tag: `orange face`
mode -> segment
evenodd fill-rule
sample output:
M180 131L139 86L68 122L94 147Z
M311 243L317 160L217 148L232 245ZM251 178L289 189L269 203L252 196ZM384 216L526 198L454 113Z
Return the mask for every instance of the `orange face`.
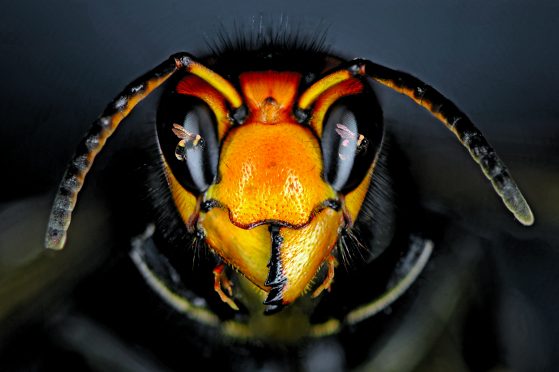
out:
M197 197L181 186L167 165L166 172L173 198L186 225L191 229L200 232L209 246L222 260L250 280L255 286L268 293L265 303L270 306L281 306L291 303L318 284L312 282L322 265L331 260L341 229L350 226L357 216L370 182L373 165L358 186L345 195L334 189L325 179L320 137L322 133L324 117L332 104L342 97L360 93L364 84L354 77L320 93L308 124L299 124L293 113L294 107L300 96L301 74L293 72L264 71L243 73L239 77L242 98L249 114L241 125L231 125L224 100L218 91L196 76L187 76L177 86L177 93L200 98L211 108L215 117L217 138L221 142L215 180Z

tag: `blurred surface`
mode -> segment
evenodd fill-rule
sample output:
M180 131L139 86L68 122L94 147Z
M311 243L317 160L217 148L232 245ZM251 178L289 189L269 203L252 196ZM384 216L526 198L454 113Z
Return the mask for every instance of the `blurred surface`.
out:
M516 370L556 370L559 361L559 253L559 61L557 24L559 5L556 1L430 1L278 2L257 0L234 3L227 1L184 2L62 1L43 2L31 1L4 3L0 15L0 49L2 73L0 141L2 177L0 203L0 348L13 332L24 332L25 326L49 317L44 311L53 308L53 303L63 303L77 282L106 263L111 243L110 207L97 201L97 184L104 184L105 169L115 153L144 146L153 122L155 99L149 99L132 115L130 125L121 127L97 163L84 191L63 259L43 252L41 246L51 198L66 164L83 133L108 102L127 83L178 50L202 55L221 27L258 29L261 24L284 23L311 35L327 27L327 42L333 51L349 58L362 57L414 74L443 92L468 114L500 154L534 210L537 224L530 228L521 227L506 211L465 151L444 127L406 99L379 87L387 124L408 156L424 206L449 215L492 244L488 255L494 259L501 297L497 311L506 360Z

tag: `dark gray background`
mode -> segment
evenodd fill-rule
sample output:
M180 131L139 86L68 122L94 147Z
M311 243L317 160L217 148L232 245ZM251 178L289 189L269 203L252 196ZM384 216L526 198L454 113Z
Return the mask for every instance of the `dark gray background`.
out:
M525 304L527 320L514 336L521 340L542 339L542 355L559 354L559 242L559 108L559 52L559 3L552 1L314 1L141 1L33 1L5 2L0 13L0 61L2 74L0 96L0 166L2 170L0 209L0 270L8 271L40 248L49 201L73 149L92 121L116 93L130 81L178 50L201 54L220 28L258 28L260 24L285 23L312 35L327 28L327 42L333 51L348 57L363 57L416 75L446 94L473 119L508 165L536 214L536 226L529 228L520 227L506 211L478 169L452 135L439 123L404 99L379 87L387 121L410 159L412 172L417 178L424 205L454 214L459 219L468 221L483 234L496 230L526 244L500 251L502 270L513 298ZM149 123L140 128L123 127L109 143L109 147L136 146L143 139L136 131L145 131ZM149 101L134 117L150 117ZM100 167L110 158L104 155Z

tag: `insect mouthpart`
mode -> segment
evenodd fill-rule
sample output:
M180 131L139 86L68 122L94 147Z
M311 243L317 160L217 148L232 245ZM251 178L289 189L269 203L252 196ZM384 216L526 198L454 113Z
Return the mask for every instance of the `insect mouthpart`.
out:
M201 212L198 222L198 228L204 232L205 240L210 247L223 261L237 270L262 291L265 298L263 302L266 307L265 312L269 314L279 311L282 307L291 303L311 288L312 281L319 269L331 260L332 251L336 244L340 230L344 223L343 211L325 207L312 217L306 225L294 228L276 223L263 223L247 229L239 227L232 223L226 210L222 208L213 208L207 212ZM316 295L328 288L333 279L329 280ZM222 285L216 285L218 292Z

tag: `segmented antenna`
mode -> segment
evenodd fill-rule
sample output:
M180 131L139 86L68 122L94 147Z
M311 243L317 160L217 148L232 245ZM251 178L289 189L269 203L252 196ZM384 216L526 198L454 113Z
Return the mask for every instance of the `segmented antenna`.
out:
M518 221L525 225L532 225L534 221L534 216L527 202L504 164L482 134L465 114L452 102L435 89L410 74L388 68L364 59L356 59L337 69L316 82L302 94L296 111L306 111L325 90L354 76L366 76L410 98L418 104L426 109L452 131L480 167L485 175L491 182L495 191L501 198L507 208L511 211Z
M219 91L227 100L234 111L231 115L242 116L246 111L243 105L242 99L234 87L222 77L203 65L195 61L193 57L186 53L178 53L171 56L164 62L131 83L108 105L100 117L96 120L80 143L62 179L51 210L45 240L45 247L52 249L62 249L65 243L67 233L71 220L72 212L76 204L78 194L84 183L85 178L91 167L97 154L102 150L106 141L113 133L121 122L141 100L162 84L178 70L182 69L203 79Z

